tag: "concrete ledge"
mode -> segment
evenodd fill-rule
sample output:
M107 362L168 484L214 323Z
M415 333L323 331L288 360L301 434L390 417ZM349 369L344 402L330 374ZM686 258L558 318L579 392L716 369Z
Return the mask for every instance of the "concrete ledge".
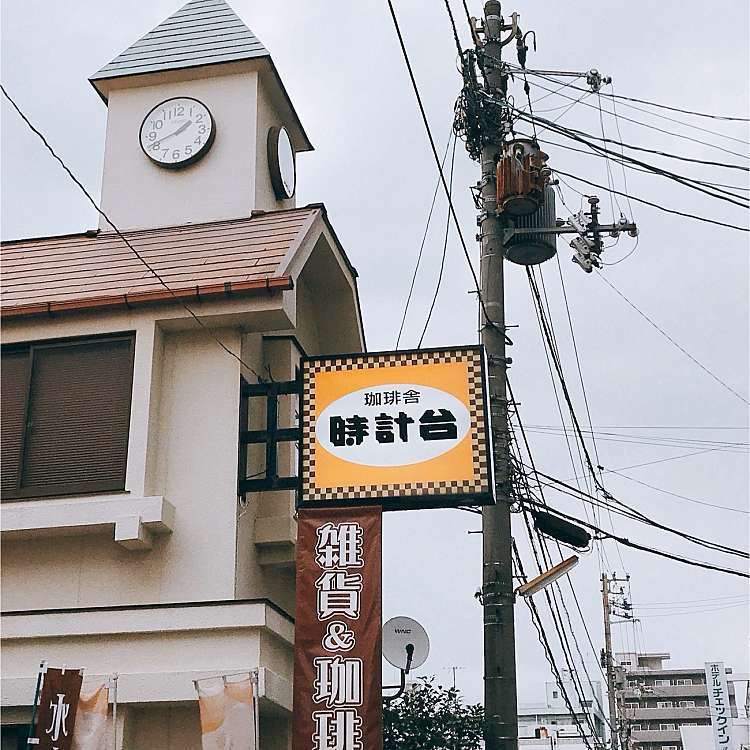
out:
M175 511L174 506L161 496L132 498L127 494L116 495L55 498L3 503L0 515L0 530L3 540L38 538L48 536L71 536L85 534L112 534L115 542L130 550L143 550L152 547L152 535L169 533L173 530Z
M9 647L14 640L61 638L81 636L122 635L156 633L163 634L202 631L262 628L291 645L294 641L294 625L265 603L261 602L237 602L224 604L220 603L193 604L189 606L173 605L128 608L58 611L35 613L18 612L1 616L0 621L5 647Z
M261 566L289 568L294 566L297 530L295 519L290 515L283 516L260 517L255 519L255 543L258 553L258 561Z
M211 671L191 671L160 673L118 673L118 704L144 704L162 702L176 703L197 701L193 680L258 669L259 677L259 695L262 707L266 707L273 713L292 713L292 683L267 668L247 664L229 664ZM9 708L30 706L33 699L37 675L29 677L4 677L0 682L2 689L1 702L5 719ZM106 680L106 675L84 675L84 685Z

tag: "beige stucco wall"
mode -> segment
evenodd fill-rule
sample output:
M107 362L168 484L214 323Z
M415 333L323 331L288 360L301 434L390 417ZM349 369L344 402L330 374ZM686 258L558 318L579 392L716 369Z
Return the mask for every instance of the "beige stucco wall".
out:
M248 216L255 205L257 102L258 73L252 72L176 81L168 74L162 74L162 81L148 86L112 89L109 96L102 190L102 208L121 230L197 223ZM204 157L193 165L177 170L160 167L151 162L141 149L139 138L140 126L147 113L161 101L176 96L191 96L203 102L212 113L216 126L216 136L212 147ZM99 226L104 230L110 230L103 217Z
M269 129L273 126L281 126L285 124L284 120L272 102L262 78L257 89L257 131L256 156L255 207L262 210L274 210L292 208L296 205L295 196L287 200L277 200L272 186L268 164L267 139Z
M235 541L237 441L237 419L239 399L239 365L202 331L155 332L155 323L136 319L136 351L127 489L123 499L138 493L164 496L175 508L174 533L155 537L153 549L135 554L117 545L106 535L14 540L3 543L3 606L5 610L77 606L81 607L233 598L235 585ZM239 351L240 333L232 329L220 329L215 333L231 348ZM139 465L137 473L130 461Z

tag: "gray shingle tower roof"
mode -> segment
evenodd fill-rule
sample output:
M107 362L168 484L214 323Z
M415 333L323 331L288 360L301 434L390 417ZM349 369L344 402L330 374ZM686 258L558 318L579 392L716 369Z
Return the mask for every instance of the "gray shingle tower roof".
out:
M105 102L116 79L220 64L257 60L261 78L269 87L282 113L287 115L291 138L296 151L308 151L313 149L267 49L224 0L191 0L88 79Z
M224 0L192 0L128 48L90 78L92 82L103 79L218 63L238 61L270 56L269 52Z

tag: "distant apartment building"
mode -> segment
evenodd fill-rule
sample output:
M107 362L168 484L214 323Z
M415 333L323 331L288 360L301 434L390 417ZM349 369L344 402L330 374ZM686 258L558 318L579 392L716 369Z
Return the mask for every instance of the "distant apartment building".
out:
M563 680L563 685L575 712L575 718L570 713L560 686L555 682L545 682L545 703L520 703L518 711L519 737L519 746L549 748L563 747L567 750L605 747L605 718L603 712L603 701L601 683L594 681L589 686L584 679L582 700L579 700L572 680L567 674ZM585 736L585 741L581 736L582 731Z
M624 746L637 750L684 750L680 727L710 726L711 722L704 668L674 669L664 665L671 658L669 653L638 654L634 653L617 653L615 659L624 672L624 688L622 696L623 735L627 742ZM729 690L732 717L737 717L734 685L730 681Z

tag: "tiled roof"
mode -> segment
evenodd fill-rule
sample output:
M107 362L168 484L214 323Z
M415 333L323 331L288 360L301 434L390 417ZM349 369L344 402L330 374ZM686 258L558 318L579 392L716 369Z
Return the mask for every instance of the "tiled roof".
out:
M260 214L251 218L148 230L125 232L124 236L172 290L192 295L227 290L269 286L281 288L277 272L284 257L301 243L320 209L312 207ZM94 236L80 234L14 241L2 243L2 314L18 313L30 306L53 308L79 307L82 302L94 307L109 300L144 301L164 295L165 288L115 233L101 233Z
M217 63L230 62L270 56L267 50L224 0L192 0L123 52L91 77L91 81L117 77Z

